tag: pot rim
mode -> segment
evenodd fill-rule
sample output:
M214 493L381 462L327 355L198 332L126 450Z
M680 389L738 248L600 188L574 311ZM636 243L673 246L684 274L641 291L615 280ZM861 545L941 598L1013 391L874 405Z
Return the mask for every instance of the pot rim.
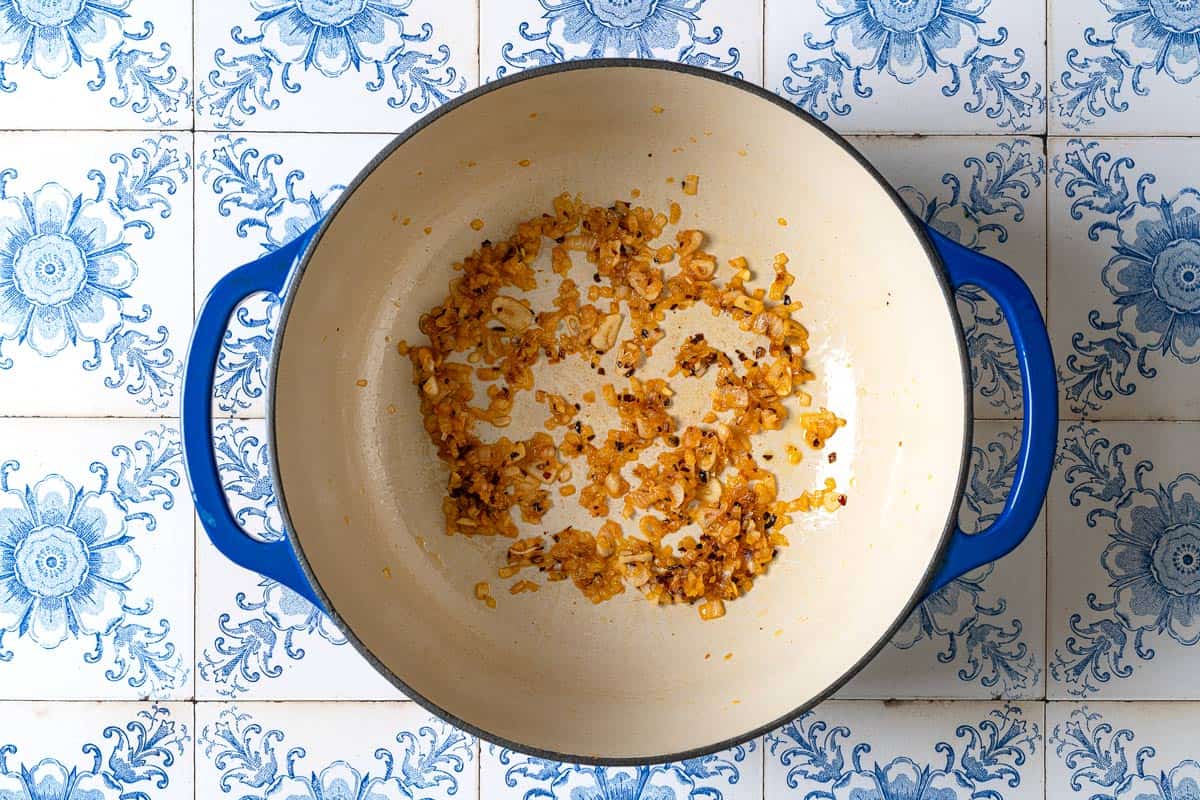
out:
M356 635L350 625L343 619L312 569L289 514L277 456L274 408L277 388L277 373L284 332L299 285L313 253L344 205L378 167L414 136L444 116L482 96L514 84L561 72L616 68L658 69L676 72L738 88L794 114L849 154L876 182L902 214L927 255L951 316L957 316L954 292L941 257L918 219L877 169L840 134L796 105L756 84L696 66L652 59L603 58L578 60L531 68L476 87L431 111L394 138L356 175L321 222L294 265L281 292L282 304L271 351L266 402L266 438L270 470L282 523L300 568L323 605L324 611L355 649L382 677L428 712L477 738L518 752L553 761L593 766L620 767L683 761L710 755L745 743L787 724L827 699L873 660L925 596L925 591L941 565L955 528L967 478L974 425L973 400L969 357L961 328L954 328L963 385L964 421L962 447L955 491L937 547L917 587L882 636L838 678L782 716L713 744L672 753L635 757L600 757L531 747L487 731L450 713L412 688L377 657Z

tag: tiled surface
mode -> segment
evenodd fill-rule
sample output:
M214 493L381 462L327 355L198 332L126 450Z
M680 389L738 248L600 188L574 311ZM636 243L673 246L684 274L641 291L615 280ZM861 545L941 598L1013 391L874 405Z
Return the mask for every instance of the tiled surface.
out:
M764 790L766 800L800 797L830 797L840 800L853 798L944 797L1043 798L1043 703L876 701L852 702L830 701L767 736Z
M3 560L0 655L4 699L183 699L192 697L194 513L183 483L179 432L175 423L152 420L44 420L0 419L0 556Z
M1104 419L1200 419L1200 399L1193 390L1196 363L1200 358L1200 284L1191 264L1200 263L1200 246L1196 231L1200 217L1200 195L1195 188L1200 176L1189 167L1200 155L1200 142L1193 139L1111 139L1073 138L1052 140L1050 168L1053 185L1048 226L1057 233L1050 245L1050 293L1056 302L1051 318L1052 341L1062 366L1063 405L1068 413Z
M760 83L764 80L763 4L741 0L667 0L661 3L644 0L586 3L569 0L480 0L480 79L486 81L530 67L587 57L648 57L680 61Z
M422 114L478 83L476 0L440 0L433 2L382 0L372 2L273 0L206 0L196 18L196 127L220 130L306 130L401 131Z
M1053 698L1160 699L1200 697L1193 646L1200 641L1200 617L1191 599L1194 569L1200 481L1194 473L1200 426L1193 422L1101 422L1076 422L1065 428L1062 460L1048 500L1048 517L1052 535L1049 557L1048 650L1051 659L1049 693Z
M534 797L607 798L636 797L692 798L715 797L737 800L762 797L764 782L764 752L762 740L755 740L745 745L704 757L667 765L650 765L620 769L595 768L568 764L553 764L496 746L482 745L480 757L480 781L485 793L481 795L498 800L522 800Z
M190 278L190 259L179 257L192 251L192 133L112 133L50 132L0 133L0 220L3 252L15 260L18 242L59 231L59 219L71 219L64 232L40 240L47 255L58 255L65 265L63 271L26 284L25 291L6 295L0 325L0 414L23 416L175 416L182 351L190 335L192 296L179 289Z
M11 2L0 8L0 129L188 129L192 127L193 67L193 11L191 2L130 0L74 0L70 2Z
M688 800L803 796L844 799L1193 796L1200 781L1194 765L1200 601L1197 364L1200 346L1200 148L1200 93L1200 8L1188 0L765 0L104 0L0 0L0 571L0 795L29 800L128 797L428 797ZM765 85L849 134L926 222L1018 269L1047 313L1062 380L1060 457L1043 520L1017 552L950 585L923 603L874 663L816 711L741 749L675 765L609 771L552 764L479 743L430 718L374 673L321 615L295 595L226 563L197 531L182 472L177 425L179 369L197 304L221 274L283 244L327 210L342 187L394 132L482 80L591 53L683 60ZM230 505L253 537L282 536L263 451L263 382L277 299L263 295L247 301L225 344L214 405L214 441ZM986 296L965 288L958 295L976 386L977 440L962 525L977 530L998 512L1013 473L1021 396L1007 325ZM17 250L74 210L56 250L70 270L19 292L11 276ZM38 549L57 548L66 570L33 578L6 566ZM63 580L84 551L95 580L38 596L21 582ZM34 536L23 522L37 513L62 529Z
M815 0L811 2L768 2L766 6L766 86L845 132L993 133L1012 132L1043 133L1046 129L1045 50L1046 21L1043 3L1006 3L983 0L955 0L943 3L920 0Z
M478 743L474 738L431 717L411 703L333 703L286 705L263 703L203 703L196 710L196 797L217 797L229 793L236 797L298 798L372 800L376 798L425 798L433 800L478 796Z
M1195 716L1200 710L1194 703L1178 702L1172 703L1150 702L1136 704L1104 702L1083 704L1052 702L1046 708L1046 779L1048 796L1053 798L1084 795L1123 798L1143 797L1170 798L1184 796L1200 783L1200 771L1197 767L1193 728Z
M1074 2L1051 0L1049 25L1050 131L1056 134L1119 135L1193 135L1196 131L1195 109L1200 98L1200 56L1197 52L1196 8L1187 3L1154 3L1141 1L1085 0Z
M189 800L197 795L194 783L194 707L188 703L143 703L63 704L0 702L0 796L17 800L155 797L164 800Z

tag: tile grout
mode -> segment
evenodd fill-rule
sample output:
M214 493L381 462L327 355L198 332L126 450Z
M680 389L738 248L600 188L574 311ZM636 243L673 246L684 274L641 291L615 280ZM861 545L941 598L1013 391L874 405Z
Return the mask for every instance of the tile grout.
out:
M1045 323L1048 336L1051 329L1051 291L1050 256L1051 246L1050 223L1050 204L1051 111L1050 87L1051 75L1050 32L1051 0L1045 0L1044 6L1045 20L1045 80L1043 84L1046 88L1045 120L1045 134L1042 138L1046 196L1043 212L1045 237L1044 279L1045 297ZM1049 735L1046 726L1048 708L1047 701L1050 689L1050 630L1049 617L1050 595L1050 539L1051 533L1050 516L1047 511L1050 487L1047 487L1047 496L1043 503L1042 513L1045 517L1043 573L1043 671L1041 707L1042 711L1042 797L1049 797L1049 768L1050 760L1046 745ZM1056 433L1055 451L1058 451L1058 438Z

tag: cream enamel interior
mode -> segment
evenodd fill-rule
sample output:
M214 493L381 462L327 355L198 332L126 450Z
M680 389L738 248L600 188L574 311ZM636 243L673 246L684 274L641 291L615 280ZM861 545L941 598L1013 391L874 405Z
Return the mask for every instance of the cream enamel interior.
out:
M677 71L613 66L547 74L484 94L432 122L388 156L350 196L312 253L283 328L273 394L273 430L282 494L303 553L332 606L371 653L415 693L471 726L524 747L592 758L633 758L684 752L747 734L819 696L863 658L897 620L931 564L956 496L968 425L957 325L922 244L892 200L857 161L810 123L744 89ZM768 277L773 253L787 251L811 336L815 399L849 420L829 447L839 453L835 465L812 453L795 469L776 459L782 496L793 496L829 474L845 487L850 503L836 514L800 517L772 570L720 620L702 623L694 608L654 608L633 591L595 607L566 582L514 598L495 574L507 541L444 536L440 508L445 475L424 435L408 362L395 353L396 340L419 341L417 313L442 299L455 262L487 236L506 236L516 222L547 210L557 192L579 192L596 204L627 197L634 186L654 208L679 199L689 220L713 235L710 249L723 260L741 254ZM490 610L472 594L478 580L489 580L499 607ZM689 172L702 176L698 196L683 197L677 180ZM488 223L482 234L468 227L474 217ZM578 524L596 528L581 510Z

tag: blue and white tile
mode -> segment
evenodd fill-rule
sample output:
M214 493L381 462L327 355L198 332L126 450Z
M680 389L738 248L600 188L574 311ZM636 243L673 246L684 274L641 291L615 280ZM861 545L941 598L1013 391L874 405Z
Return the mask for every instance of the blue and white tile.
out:
M896 188L911 210L924 222L955 241L1003 261L1015 269L1029 285L1044 310L1046 294L1046 160L1041 141L1029 138L937 137L904 138L890 137L854 137L852 141ZM964 286L956 294L971 361L976 417L1014 419L1021 415L1022 390L1012 339L1005 317L990 296L976 287Z
M190 128L192 123L192 3L178 0L3 0L0 4L0 129L93 129Z
M681 62L703 67L761 84L763 80L763 3L738 0L524 0L480 0L480 79L487 81L528 68L582 58L607 57L651 58Z
M494 745L482 744L480 757L480 797L490 800L612 800L628 798L640 800L758 800L763 796L763 740L754 740L749 743L711 755L675 763L632 767L594 767L561 763L519 753Z
M769 2L766 11L766 86L845 133L1041 133L1045 131L1045 9L1042 3L992 2L985 0L817 0L813 2Z
M1044 696L1045 644L1045 574L1046 556L1045 521L1041 517L1024 543L1004 558L958 578L923 601L880 654L835 695L839 698L901 698L1032 699ZM1020 434L1019 422L979 421L976 425L974 446L965 498L960 510L960 525L968 532L981 532L1000 514L1011 487Z
M192 272L191 133L164 134L59 132L0 134L0 415L47 416L168 416L176 414L180 366L192 321L192 299L186 290Z
M385 135L234 134L201 134L197 135L196 238L195 288L198 307L217 280L236 267L281 247L321 219L330 209L350 180L392 139ZM268 359L279 303L275 295L257 294L237 310L219 359L215 380L214 415L261 416L264 412Z
M1048 624L1049 694L1053 699L1200 699L1200 574L1200 480L1195 473L1195 455L1200 447L1200 423L1082 421L1063 426L1063 440L1048 502L1049 535L1049 581Z
M1194 796L1200 789L1200 743L1195 734L1195 722L1200 709L1195 703L1126 703L1096 702L1083 704L1054 702L1047 706L1047 797L1053 800L1064 798L1092 798L1096 800L1133 800L1137 798L1164 800Z
M192 697L194 513L184 485L178 429L155 421L45 420L0 420L0 688L5 699L176 699Z
M200 703L196 712L196 796L309 800L332 800L336 798L419 798L426 800L478 797L478 745L474 738L432 717L412 702L367 704L345 703L250 703L236 704Z
M106 800L148 798L159 800L191 800L194 795L193 705L186 703L159 704L116 702L103 704L0 702L0 796L17 800Z
M204 130L325 131L366 132L401 131L425 113L477 84L477 0L374 0L370 2L310 2L306 0L209 0L196 6L197 129Z
M1188 2L1145 0L1050 0L1049 39L1051 130L1056 133L1076 132L1088 135L1129 135L1194 134L1200 126L1200 7Z
M197 549L196 636L197 696L202 699L293 700L398 700L404 696L374 670L348 642L332 621L306 600L277 582L246 571L230 562L213 547L200 527ZM229 507L248 535L263 541L280 541L286 537L270 479L264 422L260 420L224 420L215 424L214 448Z
M767 736L765 800L783 800L800 797L842 800L894 800L904 798L951 800L986 798L993 800L1040 800L1044 797L1043 750L1044 703L1037 703L829 701Z
M1063 412L1102 419L1200 419L1200 394L1194 390L1200 371L1200 166L1200 139L1055 139L1051 141L1049 226L1056 234L1050 244L1050 322L1052 343L1058 358Z

